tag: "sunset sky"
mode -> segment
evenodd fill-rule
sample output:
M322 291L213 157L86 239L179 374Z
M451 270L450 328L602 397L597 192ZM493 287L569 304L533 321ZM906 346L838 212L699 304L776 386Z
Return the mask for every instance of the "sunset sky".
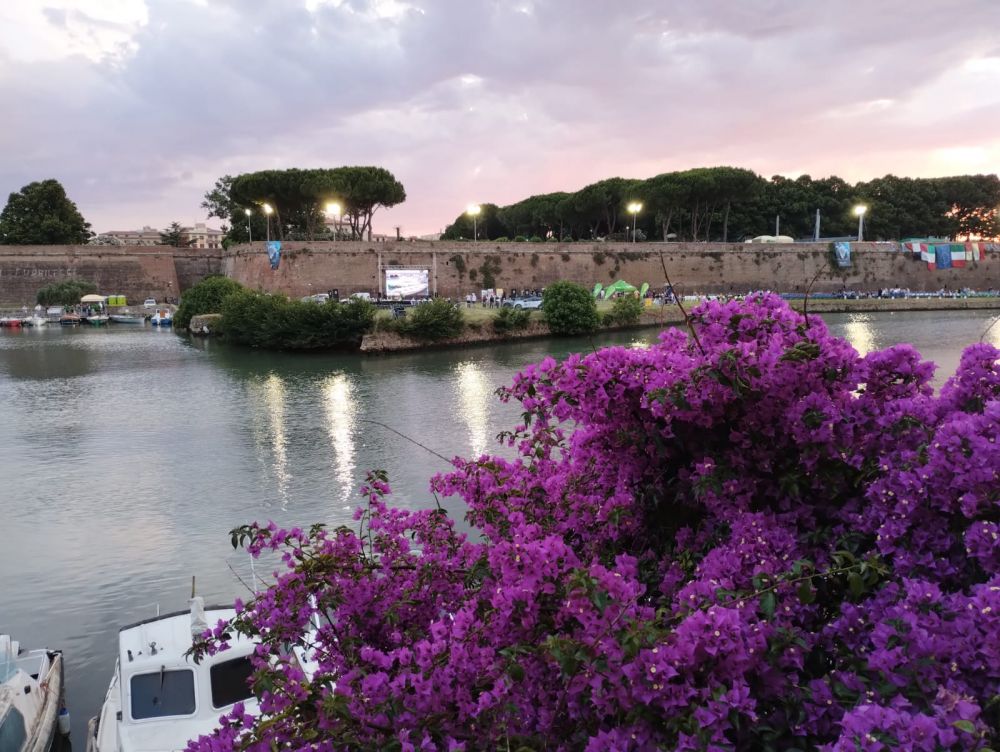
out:
M1000 171L1000 0L634 0L5 0L0 6L0 89L3 99L0 145L0 200L30 181L53 177L62 181L96 231L204 221L201 198L218 176L270 168L376 164L390 169L407 188L407 202L375 216L375 231L414 235L440 231L469 202L508 203L534 193L574 189L608 176L645 177L668 170L725 164L750 168L763 175L836 174L853 181L884 175L932 176Z

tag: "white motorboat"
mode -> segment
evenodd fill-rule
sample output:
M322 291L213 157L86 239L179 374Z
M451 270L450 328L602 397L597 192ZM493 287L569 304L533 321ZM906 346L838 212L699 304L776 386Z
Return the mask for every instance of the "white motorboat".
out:
M70 719L63 703L63 658L59 651L42 649L24 650L7 635L0 635L0 749L4 752L46 752L52 748L59 733L69 734Z
M253 672L249 658L256 644L244 637L234 635L229 649L196 662L185 654L192 647L193 635L199 635L219 621L231 619L236 613L232 607L204 607L201 597L191 598L191 610L154 617L120 629L118 658L112 680L99 715L89 721L86 752L152 752L184 749L189 740L211 733L217 726L219 717L229 711L236 702L244 702L247 712L256 713L258 705L247 682Z

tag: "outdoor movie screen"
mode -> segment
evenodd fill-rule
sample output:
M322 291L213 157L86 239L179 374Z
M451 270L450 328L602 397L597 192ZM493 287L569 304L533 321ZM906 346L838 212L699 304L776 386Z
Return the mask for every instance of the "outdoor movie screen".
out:
M429 296L429 271L425 269L386 269L385 274L385 290L387 297L402 297Z

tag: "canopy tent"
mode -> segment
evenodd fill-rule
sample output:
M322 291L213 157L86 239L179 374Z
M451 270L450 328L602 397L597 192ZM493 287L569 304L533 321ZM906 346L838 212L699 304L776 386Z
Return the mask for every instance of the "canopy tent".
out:
M84 295L81 299L80 303L105 303L107 299L105 296L98 295L94 294Z
M605 288L606 295L610 296L619 293L624 293L635 292L637 288L623 280L618 280Z
M596 282L594 286L592 293L593 297L597 298L600 294L603 288L603 286L600 282Z

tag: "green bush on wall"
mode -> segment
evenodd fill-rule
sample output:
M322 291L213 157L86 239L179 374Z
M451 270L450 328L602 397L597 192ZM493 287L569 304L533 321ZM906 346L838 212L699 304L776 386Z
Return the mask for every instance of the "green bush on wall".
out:
M267 349L289 350L329 349L356 346L365 334L373 330L377 309L371 303L361 300L342 302L331 301L323 304L290 300L286 296L256 293L245 289L226 296L222 304L223 330L227 339L238 344Z
M521 330L527 327L530 319L530 311L523 309L505 308L501 308L493 318L492 323L494 331L498 334L505 335L515 331Z
M221 313L224 300L229 296L244 289L240 284L229 278L219 275L213 275L205 278L184 292L178 309L173 318L174 326L178 329L185 329L189 327L191 318L198 315Z
M599 324L599 318L594 298L589 290L572 282L560 281L546 287L543 294L542 311L552 333L558 335L572 335L593 332Z
M464 331L465 321L461 308L444 298L437 298L427 303L423 303L408 309L405 318L394 323L394 327L399 333L412 338L433 341L456 337Z
M611 309L604 317L603 322L605 326L613 326L617 325L622 326L636 323L640 319L643 309L643 301L633 295L627 295L614 299Z

